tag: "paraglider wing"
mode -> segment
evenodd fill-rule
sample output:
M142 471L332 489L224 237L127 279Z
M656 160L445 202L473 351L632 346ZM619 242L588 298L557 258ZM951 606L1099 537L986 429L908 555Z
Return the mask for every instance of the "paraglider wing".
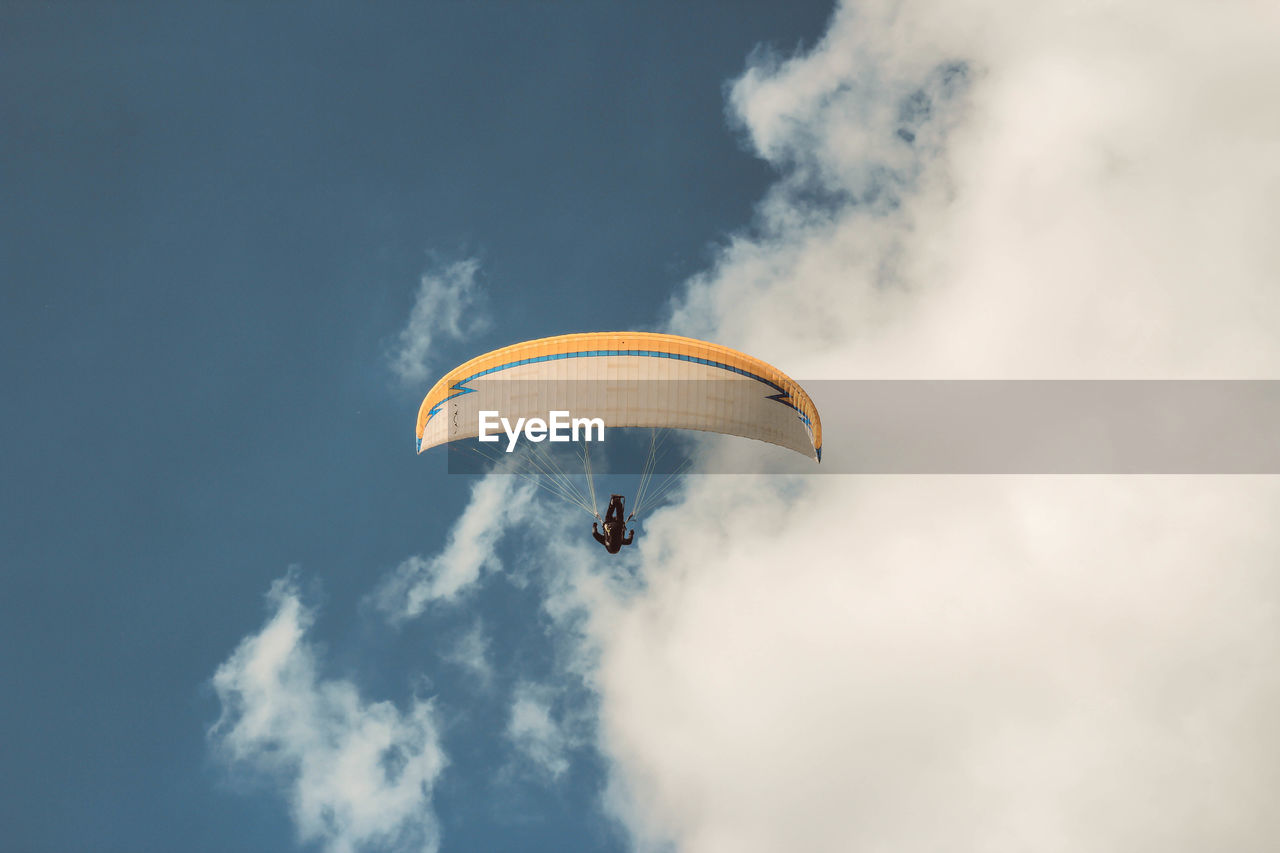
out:
M480 411L498 411L506 418L544 418L553 410L569 411L574 418L601 418L607 427L645 427L700 430L746 437L772 443L820 461L822 444L820 419L812 400L796 382L763 361L727 347L694 339L657 333L608 332L575 334L545 338L508 346L477 357L452 370L433 387L424 400L417 419L418 451L479 434Z

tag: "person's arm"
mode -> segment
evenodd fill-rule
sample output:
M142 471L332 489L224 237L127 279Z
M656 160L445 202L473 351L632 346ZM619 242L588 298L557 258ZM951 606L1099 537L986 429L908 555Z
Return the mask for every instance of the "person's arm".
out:
M602 545L606 544L606 540L604 536L596 530L593 524L593 538Z
M627 535L622 544L624 545L628 545L632 544L634 536L634 530L630 530Z

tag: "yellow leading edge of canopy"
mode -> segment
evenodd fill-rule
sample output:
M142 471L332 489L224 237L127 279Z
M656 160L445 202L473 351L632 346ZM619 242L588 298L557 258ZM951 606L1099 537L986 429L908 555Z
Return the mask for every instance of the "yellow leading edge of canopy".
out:
M653 332L598 332L571 334L537 339L504 347L479 356L453 369L437 382L426 396L419 410L416 430L417 438L422 439L431 409L449 396L455 383L481 372L515 362L551 355L598 350L645 350L692 357L726 365L762 378L785 390L793 403L809 420L812 429L814 448L820 451L822 445L821 424L817 410L809 396L795 381L776 368L759 359L725 346L686 337Z

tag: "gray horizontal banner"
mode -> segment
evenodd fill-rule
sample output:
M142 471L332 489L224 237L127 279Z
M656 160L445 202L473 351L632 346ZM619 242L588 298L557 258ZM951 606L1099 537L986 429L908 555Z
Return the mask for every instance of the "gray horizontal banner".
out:
M823 443L821 464L779 447L735 437L690 431L608 428L605 441L590 446L596 473L641 474L648 459L658 472L828 474L1280 474L1280 380L826 380L800 383L813 399L821 416ZM463 473L486 471L494 459L510 466L504 442L480 447L470 440L449 444L449 471ZM582 471L583 443L529 446L527 442L510 456L530 453L549 457L565 469ZM679 396L716 393L720 382L684 382ZM661 452L649 454L651 440Z
M1079 474L1280 474L1280 380L1200 381L973 380L969 381L826 381L805 384L823 417L825 445L822 469L835 473Z

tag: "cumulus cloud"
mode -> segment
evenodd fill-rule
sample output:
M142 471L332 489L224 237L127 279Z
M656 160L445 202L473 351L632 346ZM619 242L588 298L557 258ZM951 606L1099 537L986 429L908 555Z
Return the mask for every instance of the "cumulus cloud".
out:
M455 341L484 330L486 319L474 310L480 296L476 278L480 263L474 259L466 259L431 270L422 276L407 325L399 334L397 344L390 357L392 371L406 383L418 384L431 379L431 359L440 340Z
M1270 45L1277 23L1254 7L1131 3L1020 4L1016 16L998 2L862 4L839 11L825 40L807 55L751 67L732 89L731 100L758 151L772 158L785 175L760 207L761 237L734 241L713 270L693 283L673 314L673 327L754 347L801 377L1269 376L1274 365L1280 297L1269 285L1280 259L1265 231L1277 217L1276 117L1255 105L1274 101L1280 70Z
M1280 714L1280 587L1273 568L1280 549L1280 486L1274 478L826 477L803 479L693 478L681 503L650 517L638 551L645 588L622 599L575 570L562 592L585 609L600 701L600 747L612 764L608 802L642 847L708 851L1270 849L1280 831L1269 793L1280 785L1280 741L1269 721ZM791 59L760 54L731 90L731 103L754 148L781 171L752 231L726 246L714 268L692 281L673 307L671 328L747 349L802 379L930 377L1273 377L1280 372L1280 253L1268 232L1280 218L1280 120L1266 105L1280 100L1280 16L1256 3L873 1L841 6L821 44Z
M259 632L244 639L229 659L218 668L212 682L222 706L221 716L208 734L216 753L235 770L266 775L284 785L300 840L317 843L333 853L388 849L426 851L438 850L438 827L431 805L431 789L446 763L429 703L416 698L404 712L389 702L367 702L352 682L320 676L315 648L306 638L315 613L302 603L292 574L274 583L268 596L274 612Z
M372 596L372 602L395 621L416 617L433 601L454 599L478 580L485 569L496 569L500 565L495 552L496 546L508 529L516 527L533 513L533 487L510 475L490 474L476 481L466 508L449 532L445 546L440 553L426 557L415 554L404 561L382 581Z
M647 564L648 592L608 622L599 622L603 742L616 763L610 802L642 841L675 840L680 850L873 849L1089 850L1263 848L1278 828L1266 794L1280 779L1268 721L1280 705L1280 682L1268 660L1278 639L1273 558L1280 541L1266 517L1280 502L1275 483L1172 483L1157 479L1119 486L1097 479L948 481L885 478L840 483L824 479L792 502L764 490L730 496L711 484L647 531L670 548L668 561ZM711 541L690 545L685 525L698 526Z

